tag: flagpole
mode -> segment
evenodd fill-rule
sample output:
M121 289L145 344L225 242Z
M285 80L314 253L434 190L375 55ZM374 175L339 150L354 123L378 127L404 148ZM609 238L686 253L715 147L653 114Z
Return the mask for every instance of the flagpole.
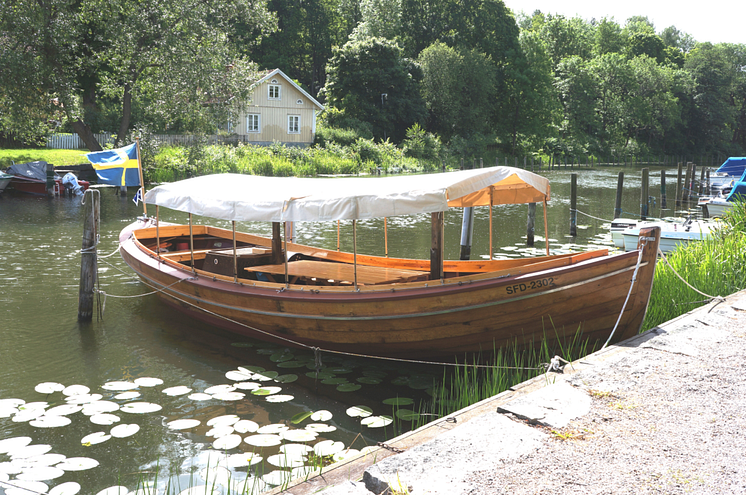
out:
M139 142L139 138L136 138L136 144L138 165L139 177L140 181L141 199L143 204L144 216L147 217L147 208L145 200L145 192L143 174L141 162L141 158Z

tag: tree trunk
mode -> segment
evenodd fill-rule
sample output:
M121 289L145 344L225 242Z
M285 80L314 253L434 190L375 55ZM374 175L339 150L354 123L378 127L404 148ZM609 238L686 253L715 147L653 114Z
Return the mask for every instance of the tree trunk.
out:
M122 108L122 119L115 143L115 147L119 147L122 140L126 137L129 127L131 115L131 111L132 97L129 84L125 84L124 89Z
M101 146L98 142L91 130L89 126L79 118L76 118L72 123L73 129L83 141L88 149L92 152L103 150Z

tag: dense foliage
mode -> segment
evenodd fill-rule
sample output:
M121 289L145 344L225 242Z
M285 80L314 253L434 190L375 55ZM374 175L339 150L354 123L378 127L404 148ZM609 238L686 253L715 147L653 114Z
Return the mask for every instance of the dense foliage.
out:
M392 142L400 146L415 123L440 153L465 156L490 150L515 155L528 153L609 156L636 154L743 155L746 149L746 46L697 40L673 26L659 30L643 15L620 22L613 19L587 20L538 12L515 15L499 0L219 0L208 2L195 0L22 0L0 3L0 132L31 140L55 129L77 132L91 141L91 132L108 131L125 140L127 132L213 132L228 121L248 95L257 70L279 67L327 106L321 118L318 143L345 146L360 139Z

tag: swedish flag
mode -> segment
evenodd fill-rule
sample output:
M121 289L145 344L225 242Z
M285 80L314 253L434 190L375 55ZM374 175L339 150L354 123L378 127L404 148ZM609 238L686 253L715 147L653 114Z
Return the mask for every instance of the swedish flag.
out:
M88 153L86 156L93 166L97 174L99 183L118 186L140 186L138 151L136 143L131 145L121 148L110 150Z

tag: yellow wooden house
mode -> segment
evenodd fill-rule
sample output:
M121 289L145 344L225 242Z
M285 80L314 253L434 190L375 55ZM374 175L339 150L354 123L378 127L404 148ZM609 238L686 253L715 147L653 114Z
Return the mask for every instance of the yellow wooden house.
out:
M277 141L288 145L307 146L313 143L316 127L316 114L325 108L279 69L273 69L255 83L252 101L239 116L238 121L232 129L246 142L267 145Z

